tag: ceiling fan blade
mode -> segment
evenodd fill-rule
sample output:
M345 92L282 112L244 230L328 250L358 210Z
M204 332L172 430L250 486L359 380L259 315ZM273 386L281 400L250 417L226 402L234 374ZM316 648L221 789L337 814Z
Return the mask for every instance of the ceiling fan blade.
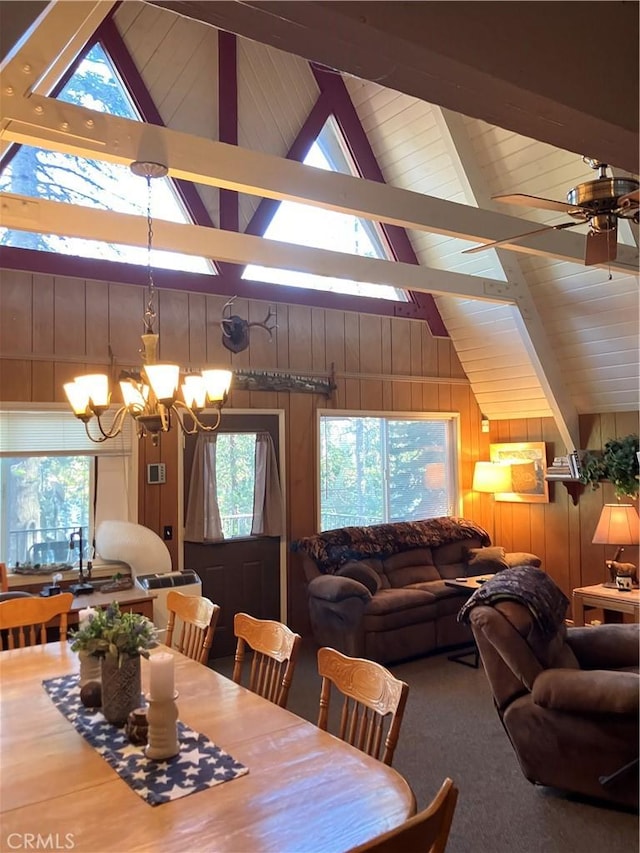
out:
M617 253L617 226L607 231L602 231L598 232L590 230L586 237L585 265L592 265L603 264L615 260Z
M567 212L570 210L580 210L581 208L568 203L520 193L491 196L492 199L500 202L556 211L563 212Z
M633 209L637 209L640 204L640 190L635 190L618 198L618 210L622 212Z
M529 236L551 230L563 230L567 228L575 227L585 223L579 222L570 222L557 225L546 226L508 238L483 244L469 249L463 250L462 254L470 254L501 246L501 245L510 244Z

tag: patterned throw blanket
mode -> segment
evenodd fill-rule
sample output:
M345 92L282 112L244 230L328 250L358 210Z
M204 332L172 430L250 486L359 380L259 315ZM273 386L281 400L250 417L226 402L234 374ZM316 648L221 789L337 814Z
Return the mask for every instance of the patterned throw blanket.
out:
M314 561L322 573L333 573L348 561L374 557L383 559L397 553L421 547L434 547L459 541L478 539L484 547L491 544L489 535L485 529L466 519L449 516L411 522L398 522L358 527L346 527L327 531L291 542L291 550L306 555Z
M469 623L469 612L476 606L484 605L491 606L506 600L515 601L527 607L531 613L543 636L548 639L555 634L564 620L569 600L550 577L541 569L530 567L518 567L508 571L500 572L474 592L458 613L458 621Z

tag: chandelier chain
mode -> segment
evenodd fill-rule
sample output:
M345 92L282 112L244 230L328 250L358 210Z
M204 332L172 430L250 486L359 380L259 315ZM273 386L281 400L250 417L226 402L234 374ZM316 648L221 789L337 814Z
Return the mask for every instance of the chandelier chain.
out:
M147 254L147 269L148 277L147 302L144 314L145 333L149 334L153 334L157 315L156 304L156 293L153 275L151 258L152 254L153 228L153 224L151 212L151 174L146 174L147 188L147 225L148 231Z

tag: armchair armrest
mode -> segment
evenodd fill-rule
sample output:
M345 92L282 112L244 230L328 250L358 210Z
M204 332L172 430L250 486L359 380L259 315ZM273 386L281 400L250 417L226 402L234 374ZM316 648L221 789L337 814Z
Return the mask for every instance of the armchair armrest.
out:
M610 624L593 627L571 627L567 629L567 641L575 655L582 669L586 670L599 669L617 669L638 667L640 655L640 626L636 624Z
M364 635L362 624L364 611L372 596L368 589L360 582L344 576L322 575L315 578L308 584L309 608L312 631L316 642L321 646L329 646L351 656L360 657L364 655Z
M360 582L344 576L328 575L322 575L313 579L308 585L308 592L310 597L336 603L355 597L361 599L365 604L373 597L368 589Z
M638 715L640 678L636 673L595 670L590 671L558 668L546 670L540 674L533 685L532 698L535 704L545 708L564 712L600 714Z

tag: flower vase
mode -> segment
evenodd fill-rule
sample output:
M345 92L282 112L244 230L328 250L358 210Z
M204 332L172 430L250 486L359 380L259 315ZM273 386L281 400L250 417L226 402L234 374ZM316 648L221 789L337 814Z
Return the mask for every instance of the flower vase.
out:
M125 724L130 713L141 705L141 677L140 656L124 657L118 667L118 657L108 654L102 660L102 712L107 721L117 726L121 726Z
M101 678L101 662L99 658L90 654L84 650L78 651L79 665L79 682L80 688L89 682L94 681L100 682Z

